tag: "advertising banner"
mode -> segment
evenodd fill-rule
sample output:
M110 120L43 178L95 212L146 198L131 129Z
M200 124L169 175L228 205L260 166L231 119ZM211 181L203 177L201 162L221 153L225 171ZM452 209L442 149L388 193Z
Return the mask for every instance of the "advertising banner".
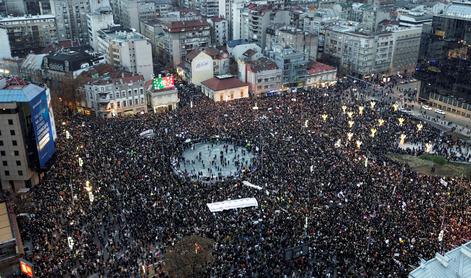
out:
M48 102L46 93L44 91L38 95L29 103L31 110L32 123L36 141L37 150L39 158L40 167L44 168L46 164L53 155L55 150L55 146L53 138L53 133L50 115L49 116Z

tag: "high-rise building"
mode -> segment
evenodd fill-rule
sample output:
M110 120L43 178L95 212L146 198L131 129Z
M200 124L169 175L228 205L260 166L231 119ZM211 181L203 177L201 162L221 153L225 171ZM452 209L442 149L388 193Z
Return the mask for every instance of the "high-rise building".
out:
M119 26L114 26L99 31L97 39L99 52L104 53L107 63L117 67L121 67L126 70L133 73L138 73L144 76L145 80L149 80L153 78L153 70L152 47L147 38L133 30Z
M0 27L0 60L4 59L5 58L11 58L11 50L9 41L8 36L7 29Z
M24 188L28 188L39 183L40 172L46 167L53 156L55 151L55 142L56 136L53 112L50 103L49 89L32 84L28 84L18 78L14 78L9 80L4 79L0 79L0 107L3 111L0 115L0 174L2 190L17 192Z
M104 7L96 10L87 15L87 23L89 35L88 34L89 39L89 43L92 48L96 51L98 51L98 43L97 38L99 30L107 28L114 25L114 20L112 11L110 7Z
M89 34L87 26L87 15L101 8L111 7L108 0L51 0L51 9L56 18L57 28L59 36L58 40L64 40L71 39L87 45L89 41L88 36Z
M200 19L192 19L178 18L180 19L156 20L148 21L142 24L145 30L145 34L151 41L154 45L156 60L167 65L176 65L180 64L188 53L194 49L211 46L211 41L210 26L207 21Z
M0 25L7 30L11 49L13 56L26 56L31 51L38 51L50 44L58 39L58 35L56 27L56 18L52 15L39 15L35 16L8 17L0 20Z

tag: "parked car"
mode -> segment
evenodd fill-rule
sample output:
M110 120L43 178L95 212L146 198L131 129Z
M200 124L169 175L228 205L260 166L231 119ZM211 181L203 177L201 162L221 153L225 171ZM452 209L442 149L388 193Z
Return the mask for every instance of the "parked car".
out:
M445 112L444 111L439 109L435 109L435 113L442 115L445 115Z
M426 105L422 105L422 107L423 109L431 111L432 109L430 106Z

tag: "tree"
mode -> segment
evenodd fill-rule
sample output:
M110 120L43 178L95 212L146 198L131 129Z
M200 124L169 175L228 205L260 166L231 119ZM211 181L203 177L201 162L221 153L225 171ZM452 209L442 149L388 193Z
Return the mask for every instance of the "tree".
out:
M165 267L170 277L204 277L206 272L207 266L213 261L212 252L214 242L213 240L196 235L193 235L184 237L173 246L170 246L165 253Z

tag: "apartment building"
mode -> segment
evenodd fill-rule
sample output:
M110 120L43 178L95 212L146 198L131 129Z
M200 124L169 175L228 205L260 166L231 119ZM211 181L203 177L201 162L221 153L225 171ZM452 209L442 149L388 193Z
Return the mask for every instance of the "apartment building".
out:
M153 78L152 46L146 37L130 29L119 26L114 26L99 31L97 36L99 53L105 53L106 62L111 65L122 68L133 73L138 73L144 76L145 80L149 80Z
M25 57L31 50L35 51L39 51L51 43L58 40L58 34L56 26L56 20L54 15L38 15L36 16L30 16L12 17L0 18L0 27L6 30L10 44L11 51L14 57L15 56Z

